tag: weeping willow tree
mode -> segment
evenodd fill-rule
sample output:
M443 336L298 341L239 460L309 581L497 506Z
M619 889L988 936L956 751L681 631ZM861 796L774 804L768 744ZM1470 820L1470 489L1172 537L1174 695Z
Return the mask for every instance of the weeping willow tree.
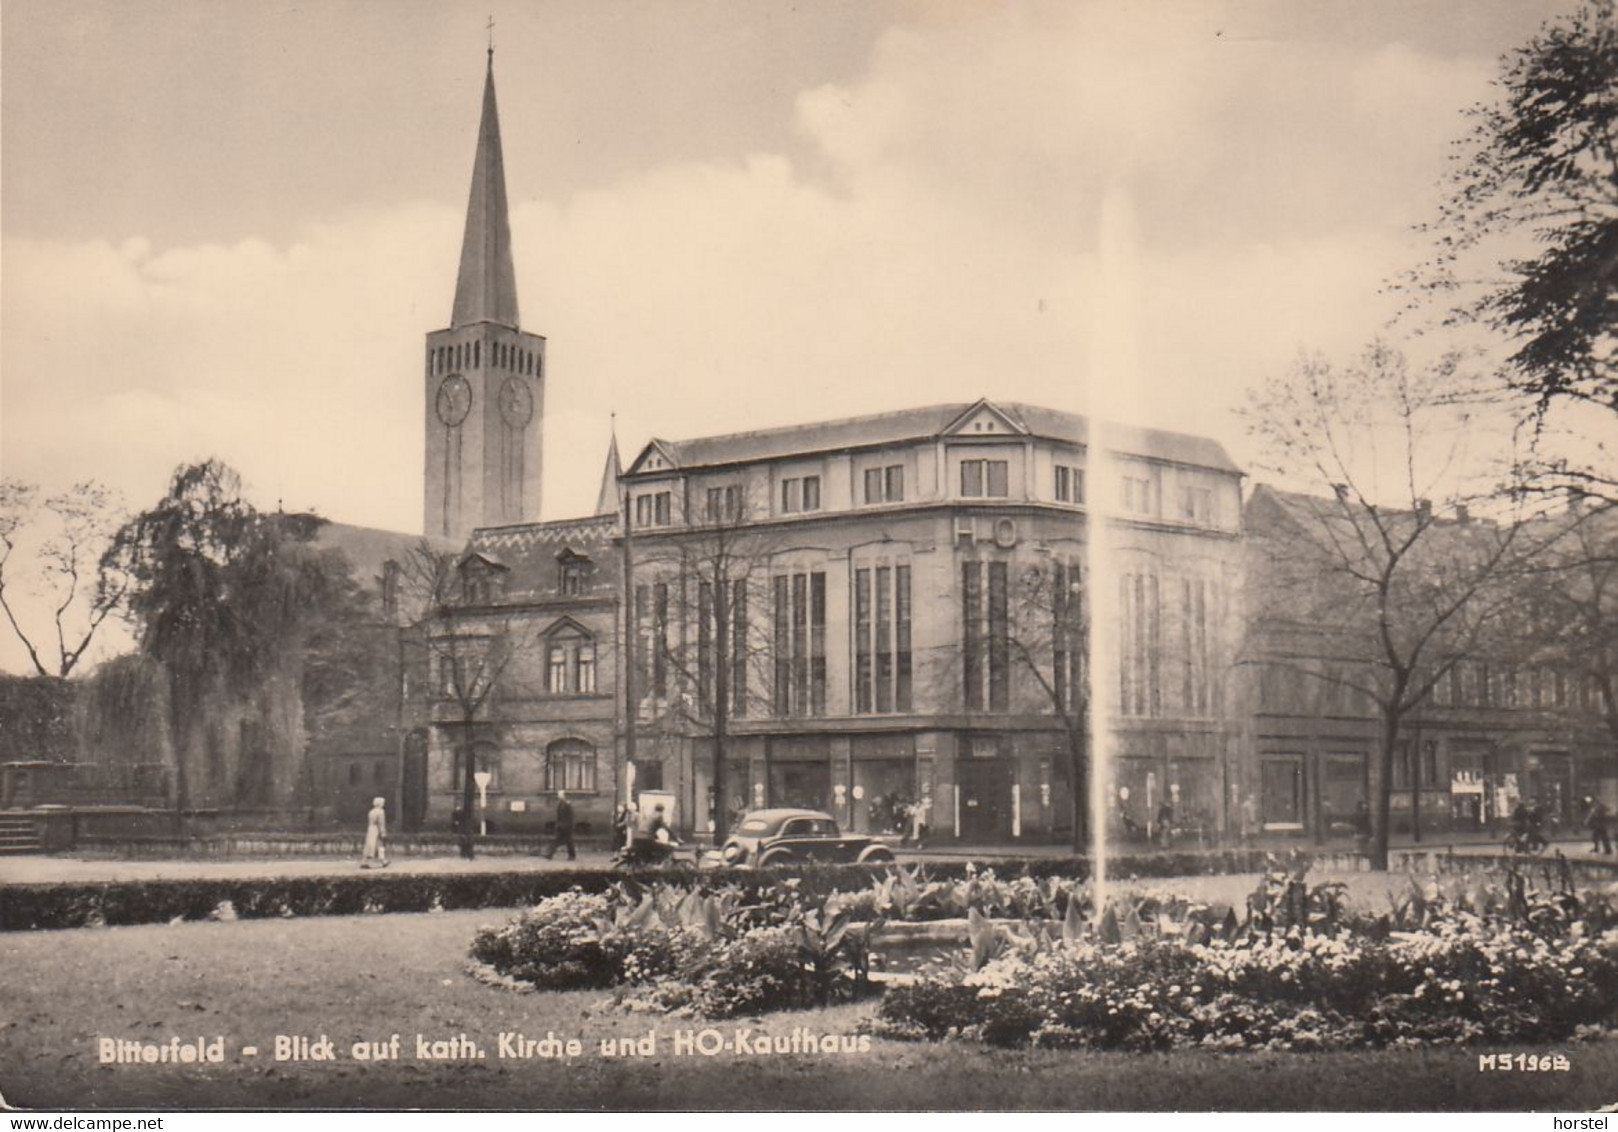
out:
M179 834L194 797L187 752L193 736L204 732L217 745L220 706L248 702L277 676L300 668L312 640L331 625L341 623L354 588L342 558L310 545L322 520L310 515L261 514L242 498L238 474L216 459L178 468L163 500L122 527L107 553L106 564L127 579L129 614L138 626L141 652L161 666L166 682L169 733L174 754L174 825Z

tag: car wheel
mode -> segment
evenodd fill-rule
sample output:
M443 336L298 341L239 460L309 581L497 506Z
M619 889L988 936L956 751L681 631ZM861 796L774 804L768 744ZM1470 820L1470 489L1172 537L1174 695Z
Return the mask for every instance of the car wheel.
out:
M762 855L758 861L759 867L768 867L788 862L793 859L793 855L787 850L773 850Z
M892 851L884 847L868 849L859 856L857 863L889 864L894 863L896 858Z

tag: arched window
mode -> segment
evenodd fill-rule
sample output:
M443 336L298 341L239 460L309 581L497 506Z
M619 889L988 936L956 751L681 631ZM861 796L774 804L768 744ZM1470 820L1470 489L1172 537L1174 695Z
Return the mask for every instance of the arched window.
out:
M550 694L593 694L597 691L595 642L571 627L557 631L549 636L546 648L545 688Z
M562 790L594 792L596 760L594 747L582 739L562 739L552 743L547 750L546 771L546 790Z
M480 368L481 364L481 342L476 340L473 344L473 368Z

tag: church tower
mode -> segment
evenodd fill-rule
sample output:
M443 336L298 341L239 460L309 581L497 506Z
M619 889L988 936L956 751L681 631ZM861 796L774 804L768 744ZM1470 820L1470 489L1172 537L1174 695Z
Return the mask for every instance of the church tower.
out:
M493 76L491 48L453 310L449 328L427 333L425 357L425 535L463 541L474 528L536 520L540 514L545 338L520 329L502 151Z

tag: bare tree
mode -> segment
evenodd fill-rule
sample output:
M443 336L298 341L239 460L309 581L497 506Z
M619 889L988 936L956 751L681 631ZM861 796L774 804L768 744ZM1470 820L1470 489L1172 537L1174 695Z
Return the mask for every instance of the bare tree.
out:
M1568 513L1546 521L1560 535L1539 559L1523 571L1510 625L1518 653L1537 663L1549 665L1590 684L1598 702L1594 704L1614 742L1618 744L1618 506L1591 507L1577 495Z
M1259 560L1269 564L1256 580L1263 589L1259 632L1269 637L1266 660L1357 692L1373 705L1380 724L1377 748L1368 768L1372 867L1387 868L1392 767L1404 723L1455 665L1478 649L1513 598L1512 579L1540 549L1521 512L1521 495L1503 498L1484 489L1483 466L1469 451L1476 432L1454 358L1418 371L1398 351L1378 342L1348 368L1310 357L1253 392L1246 418L1274 473L1314 494L1276 498L1281 511L1262 529L1249 528ZM1275 647L1290 635L1293 647Z
M1063 768L1070 794L1072 846L1076 854L1089 849L1090 671L1088 660L1090 613L1081 566L1053 557L1047 564L1030 566L1017 581L1016 605L1009 620L1007 647L1015 672L1026 674L1030 682L1021 686L1037 690L1042 706L1052 714L1063 731L1067 755Z
M412 610L413 630L426 651L431 682L429 696L449 708L451 729L459 734L458 748L461 773L459 851L466 860L475 857L474 802L477 796L477 737L479 724L488 721L491 702L500 688L513 682L513 661L536 642L524 628L520 613L500 606L498 588L485 573L491 568L474 554L460 555L438 551L424 540L400 563L400 587Z
M106 619L120 608L130 580L102 557L124 520L124 510L114 491L99 483L87 480L40 503L38 487L12 478L0 482L0 605L16 638L22 643L38 676L66 677L72 673ZM24 627L7 589L17 553L31 527L37 538L32 582L50 609L55 641L49 663L41 654L42 645Z
M661 537L636 563L637 576L649 579L630 596L631 622L646 642L635 649L643 670L635 679L643 701L649 698L661 727L709 739L715 844L722 844L727 832L727 761L734 720L754 716L771 703L759 690L771 686L772 677L791 679L793 674L770 672L771 637L759 614L769 596L765 587L778 541L758 528L749 498L739 485L717 488L702 511L681 529Z

